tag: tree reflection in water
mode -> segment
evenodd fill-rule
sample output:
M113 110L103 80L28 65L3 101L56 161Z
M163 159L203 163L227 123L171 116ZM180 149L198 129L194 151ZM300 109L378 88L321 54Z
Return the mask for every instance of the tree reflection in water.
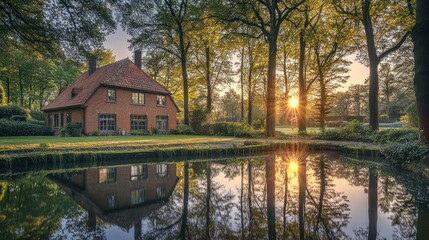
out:
M24 238L28 236L46 239L92 239L109 239L109 232L122 232L125 239L311 239L429 239L428 185L413 177L382 166L364 162L355 162L331 153L309 153L295 151L238 160L168 164L164 166L148 165L138 168L147 170L133 180L131 166L114 167L116 176L99 177L107 171L100 169L91 169L51 174L46 178L42 175L1 181L0 204L0 224L1 234L9 239ZM130 197L135 189L144 189L144 201L135 203ZM153 174L163 170L167 171L159 176ZM368 214L356 215L367 210ZM98 183L107 179L112 182ZM364 226L355 223L367 222Z

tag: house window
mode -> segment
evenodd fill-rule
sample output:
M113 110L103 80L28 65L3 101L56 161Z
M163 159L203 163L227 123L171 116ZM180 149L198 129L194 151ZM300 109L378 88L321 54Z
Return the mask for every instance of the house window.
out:
M132 190L131 193L131 205L134 205L139 204L144 202L144 193L145 193L144 189L139 189L135 190Z
M100 114L99 117L99 130L102 131L112 131L116 130L116 115L114 114Z
M148 172L147 171L147 166L145 165L140 165L136 166L131 166L131 181L139 180L143 179L147 179Z
M52 118L52 114L49 114L48 117L48 125L51 129L52 127L52 123L53 119Z
M157 105L160 106L166 106L166 96L157 95Z
M107 92L107 101L110 102L116 102L116 90L114 89L108 89Z
M130 116L131 122L131 131L134 132L141 132L145 130L146 130L146 116L144 115L132 115Z
M144 93L140 93L134 92L132 94L132 104L138 104L142 105L145 104L145 97Z
M99 169L99 182L100 184L107 183L111 183L116 181L116 168L101 168L103 169Z
M157 165L156 166L156 171L158 176L161 177L166 177L167 175L167 165L165 164L159 164Z
M66 123L71 123L72 119L71 113L69 112L67 113L66 114Z
M166 190L165 186L159 186L158 188L157 186L156 193L157 197L160 198L164 198L166 195Z
M108 196L107 197L107 205L109 209L114 209L116 206L116 195L110 195Z
M60 124L62 128L64 125L64 113L61 113L60 116Z
M168 116L156 116L156 128L161 131L167 131L168 129Z
M54 114L54 128L58 128L59 126L59 115L58 114Z

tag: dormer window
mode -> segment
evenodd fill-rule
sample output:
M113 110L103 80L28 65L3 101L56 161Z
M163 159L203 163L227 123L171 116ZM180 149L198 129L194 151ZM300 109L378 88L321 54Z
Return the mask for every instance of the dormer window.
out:
M82 91L83 88L81 87L75 87L73 88L72 89L71 94L72 98L76 96L80 91Z
M166 106L166 96L158 95L157 98L157 106Z
M114 89L108 89L107 92L107 102L116 102L116 90Z

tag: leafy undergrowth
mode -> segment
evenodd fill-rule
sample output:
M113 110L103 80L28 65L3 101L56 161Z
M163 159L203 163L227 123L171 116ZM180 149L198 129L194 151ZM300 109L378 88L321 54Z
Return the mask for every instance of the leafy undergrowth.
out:
M339 128L326 130L315 135L315 137L322 140L345 141L367 142L379 144L381 145L381 151L386 157L390 159L396 164L408 164L415 161L429 158L429 145L424 142L420 136L418 129L407 128L401 129L387 129L376 132L371 130L356 120L343 124Z

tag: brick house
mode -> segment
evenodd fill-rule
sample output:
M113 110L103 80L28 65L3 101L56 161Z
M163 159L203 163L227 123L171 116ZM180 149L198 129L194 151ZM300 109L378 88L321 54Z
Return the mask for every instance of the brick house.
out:
M45 113L45 123L59 134L58 129L69 123L81 123L85 134L92 134L97 132L101 134L108 134L138 132L148 131L156 127L161 133L176 128L176 115L179 110L170 93L166 88L154 80L141 70L141 51L135 51L136 64L127 58L96 69L95 59L89 59L89 70L78 78L48 105L42 109Z
M48 178L54 182L64 191L77 203L88 212L88 226L95 230L97 216L101 220L118 226L126 230L130 230L134 226L140 225L142 219L147 217L153 212L165 205L169 200L179 180L176 171L176 164L165 164L147 165L143 164L120 167L108 167L96 169L89 169L82 171L67 172L48 175Z

